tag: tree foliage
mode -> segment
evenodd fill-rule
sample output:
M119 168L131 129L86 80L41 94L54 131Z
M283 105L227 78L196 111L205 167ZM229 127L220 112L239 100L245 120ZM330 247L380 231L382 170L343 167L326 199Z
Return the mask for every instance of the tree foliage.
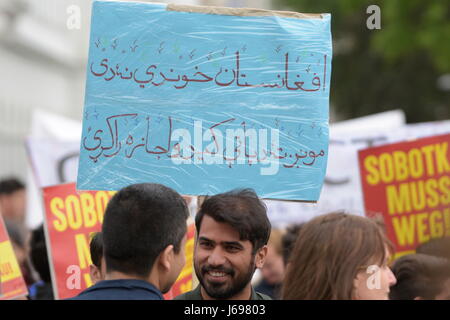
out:
M450 118L450 91L438 87L438 78L450 72L450 1L446 0L425 1L421 0L288 0L276 0L277 9L286 9L306 13L332 13L333 59L330 101L335 111L341 118L351 118L393 109L404 109L408 122L419 122L446 119ZM370 15L365 11L370 5L378 5L381 11L381 30L369 30L365 24Z

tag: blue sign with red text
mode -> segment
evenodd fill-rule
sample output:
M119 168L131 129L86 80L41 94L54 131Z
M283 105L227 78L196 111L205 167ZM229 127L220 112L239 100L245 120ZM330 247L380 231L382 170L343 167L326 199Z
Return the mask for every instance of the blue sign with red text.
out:
M116 190L133 183L152 182L165 184L183 194L192 195L214 194L236 188L253 188L262 198L317 201L325 175L328 151L328 118L332 49L329 14L306 16L267 11L250 16L244 8L211 12L188 6L180 7L161 4L103 2L93 3L90 43L77 190Z

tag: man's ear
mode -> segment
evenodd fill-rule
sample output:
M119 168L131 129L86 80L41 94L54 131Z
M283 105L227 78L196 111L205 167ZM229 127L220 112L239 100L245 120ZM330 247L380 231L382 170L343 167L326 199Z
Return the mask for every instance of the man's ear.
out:
M255 258L255 264L256 268L262 268L265 262L265 259L267 255L268 250L268 246L266 245L265 245L257 251Z
M174 246L172 245L168 245L160 254L158 258L158 265L163 268L167 271L170 270L173 262L174 256Z
M95 283L101 280L100 272L97 267L93 264L92 263L89 267L89 272L92 282Z

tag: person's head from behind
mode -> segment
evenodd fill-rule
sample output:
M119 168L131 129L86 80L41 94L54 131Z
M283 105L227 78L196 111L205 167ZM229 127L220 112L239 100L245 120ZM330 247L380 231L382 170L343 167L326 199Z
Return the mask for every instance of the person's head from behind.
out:
M267 216L265 205L252 189L239 189L205 198L196 216L195 221L197 232L197 240L194 255L194 268L204 294L214 299L234 299L245 293L251 286L251 280L256 268L262 268L267 251L267 242L270 234L271 226Z
M104 280L106 272L106 268L103 255L103 238L101 232L96 232L92 237L90 243L90 252L92 263L90 266L90 275L93 282L94 283Z
M263 267L261 269L261 274L266 283L270 285L278 285L282 283L284 276L285 268L283 260L283 256L282 239L283 234L281 230L277 229L272 229L269 240L267 246L268 250Z
M285 267L286 268L288 264L291 253L299 234L301 229L304 224L305 223L300 223L302 224L297 224L289 226L286 230L286 231L283 235L282 240L283 256L283 260Z
M331 213L314 218L303 226L292 252L290 262L284 282L283 293L283 299L292 300L306 300L310 299L319 300L348 300L352 299L373 300L388 299L389 287L395 284L395 278L388 266L388 262L392 251L390 244L380 227L376 222L368 218L342 213Z
M450 300L450 263L447 259L421 254L410 254L399 258L393 263L392 270L398 282L392 287L389 297L393 300L417 300L421 299L430 300Z
M122 189L113 196L106 208L102 227L103 247L107 274L105 278L133 278L148 281L165 293L168 291L177 278L185 263L184 249L186 240L188 209L184 200L176 191L159 184L144 183L131 185Z
M13 222L23 223L25 216L26 200L25 185L20 181L16 178L8 178L0 181L0 211L6 220L15 221Z

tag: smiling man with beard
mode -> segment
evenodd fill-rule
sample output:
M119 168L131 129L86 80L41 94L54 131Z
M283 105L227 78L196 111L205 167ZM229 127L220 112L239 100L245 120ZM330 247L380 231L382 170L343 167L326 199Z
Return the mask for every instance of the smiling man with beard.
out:
M196 216L195 221L197 232L197 238L194 255L194 267L200 285L192 291L182 294L174 299L178 300L270 300L270 297L257 292L252 287L251 280L256 268L262 268L267 252L267 243L271 229L264 204L252 189L244 189L232 191L206 198Z

